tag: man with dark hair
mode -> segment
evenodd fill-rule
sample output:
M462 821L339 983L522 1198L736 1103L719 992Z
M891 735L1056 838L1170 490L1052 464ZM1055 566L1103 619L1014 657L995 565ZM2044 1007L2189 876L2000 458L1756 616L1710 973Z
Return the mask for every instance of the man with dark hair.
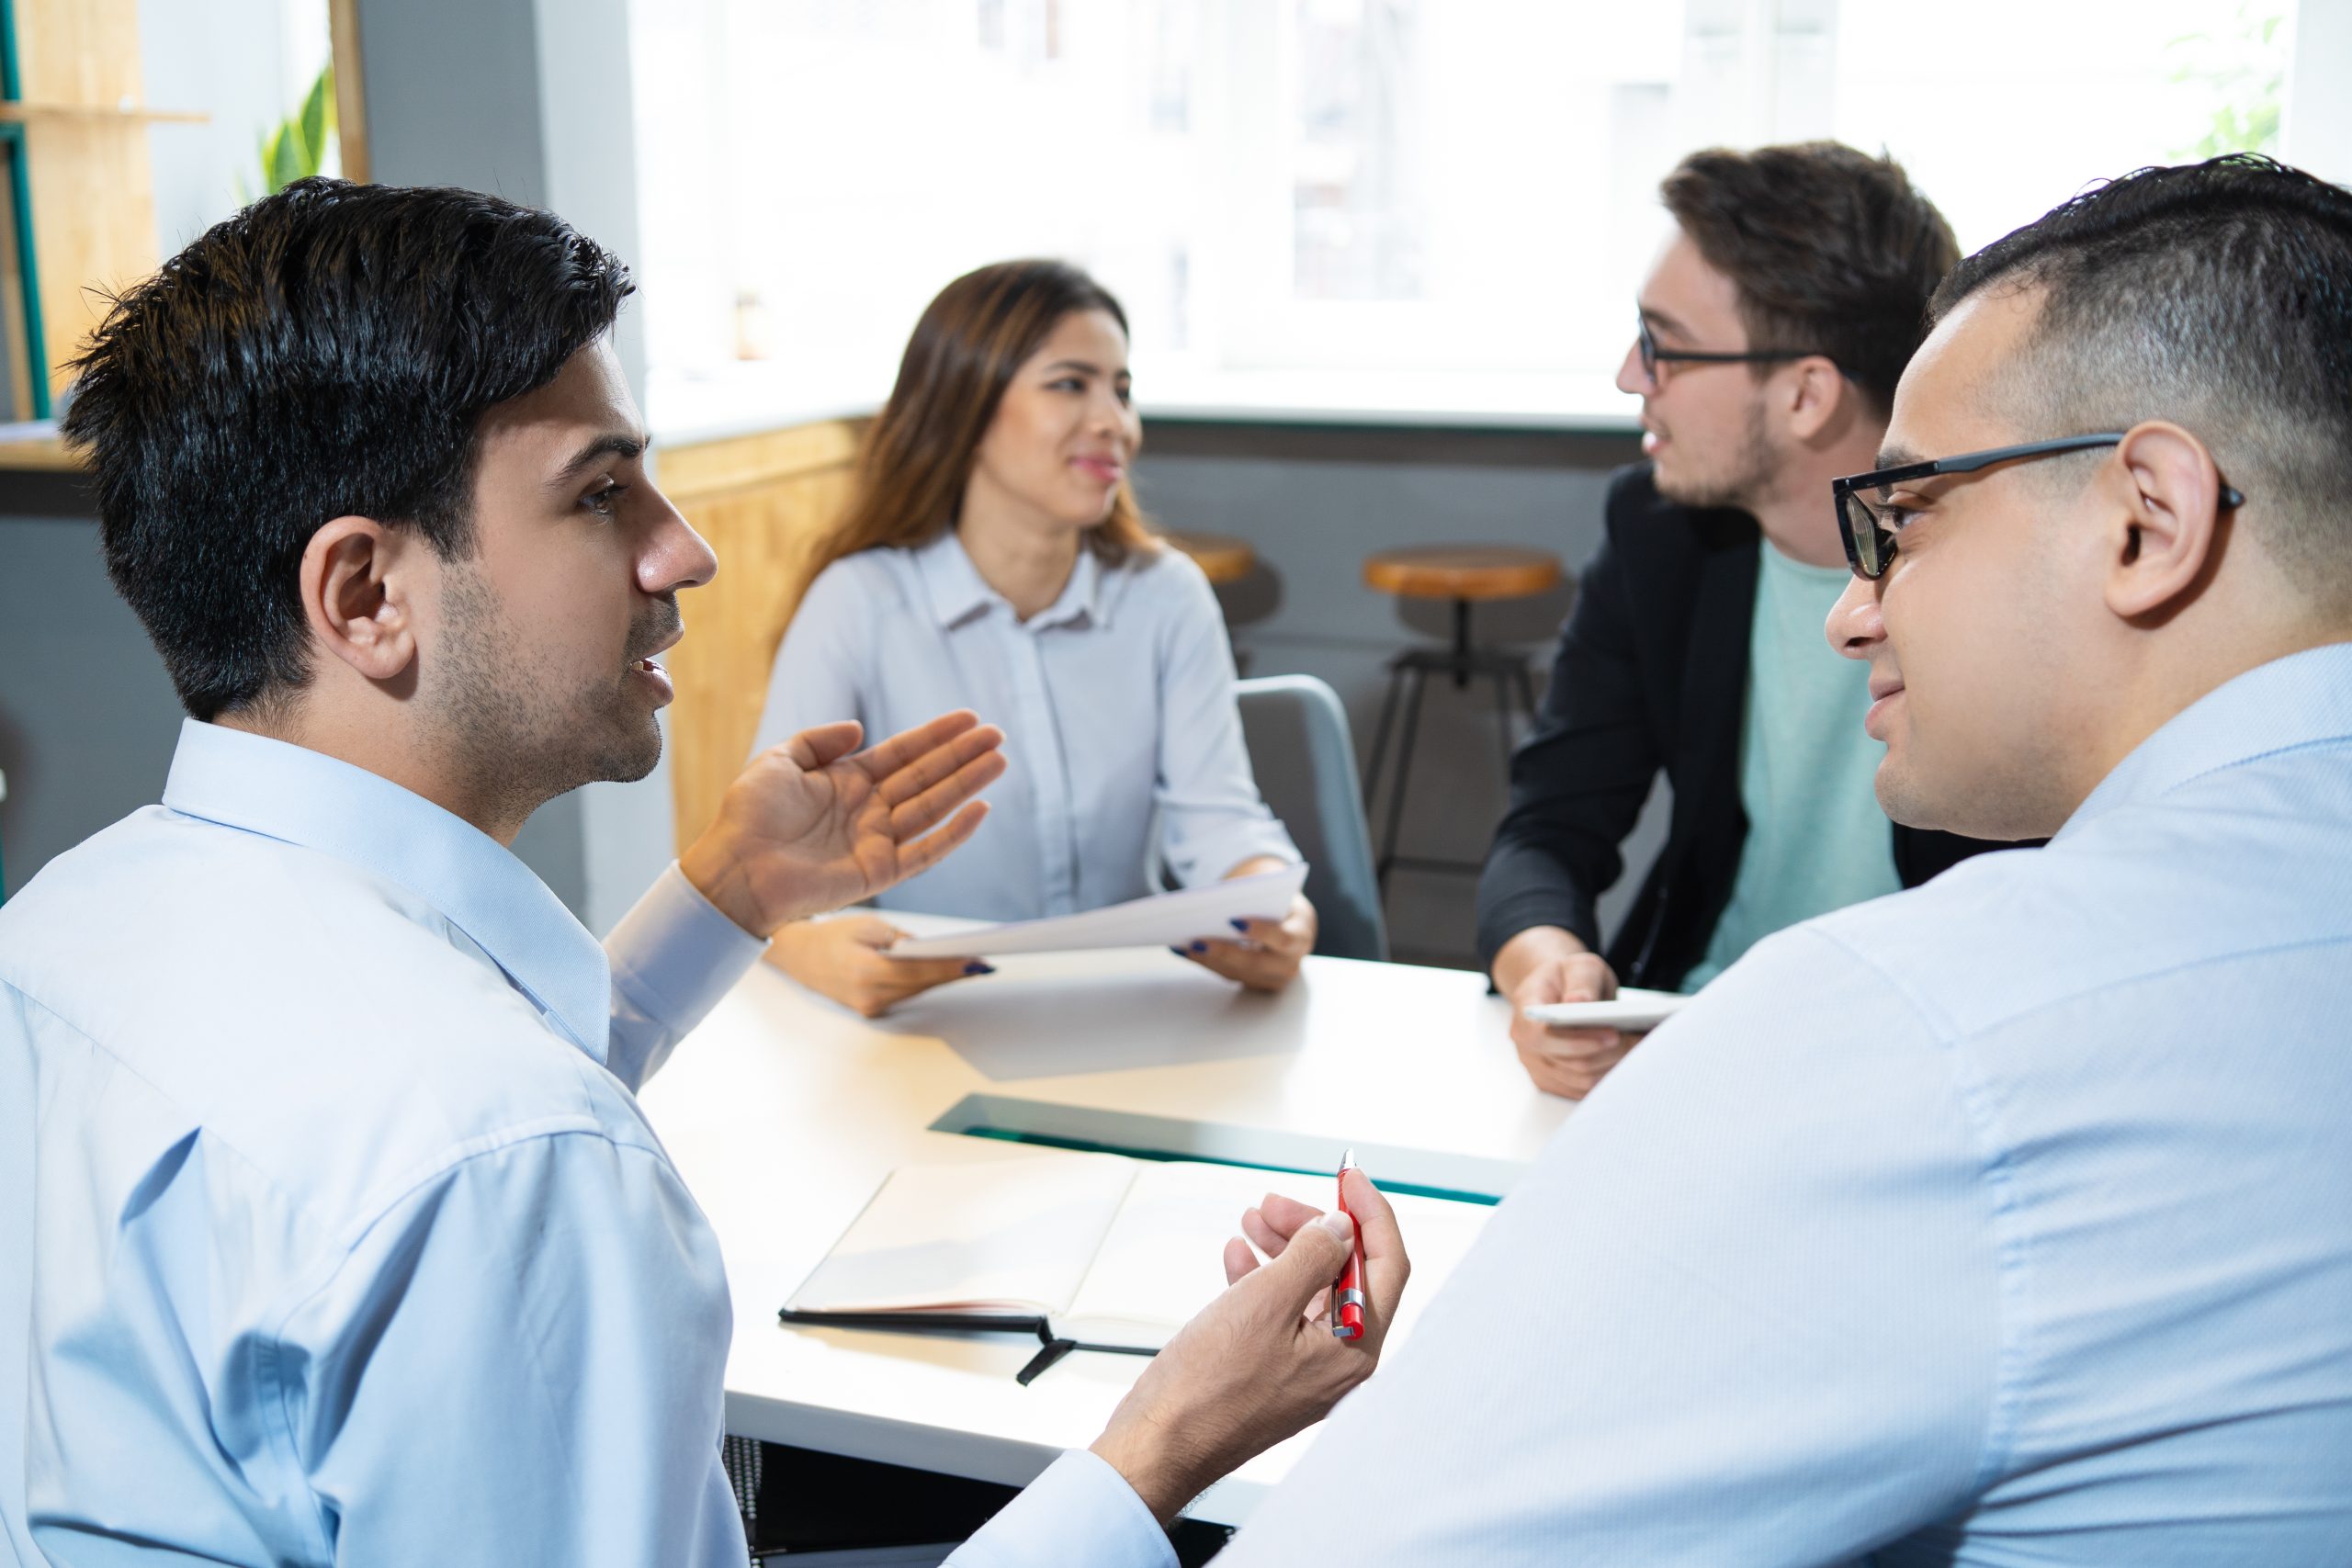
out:
M933 864L974 831L1002 736L956 713L861 751L854 722L809 729L755 758L700 837L600 947L507 848L538 805L590 780L642 777L656 762L679 592L712 576L710 551L649 479L644 433L607 338L628 282L619 262L551 216L478 195L303 181L218 225L118 302L89 346L65 432L91 458L109 570L157 646L189 713L161 800L56 860L0 912L0 1537L26 1564L165 1559L225 1562L741 1564L745 1545L718 1450L730 1309L717 1245L632 1092L788 920L860 898ZM1369 1371L1407 1270L1392 1214L1359 1178L1374 1333L1349 1346L1302 1313L1347 1257L1349 1223L1274 1200L1245 1220L1273 1261L1227 1248L1228 1291L1155 1360L1091 1451L1065 1456L976 1540L971 1560L1169 1563L1165 1521L1226 1468L1315 1419Z
M1535 729L1513 758L1510 806L1490 852L1478 896L1478 948L1497 987L1513 1004L1511 1039L1539 1088L1580 1098L1631 1046L1616 1031L1548 1029L1524 1017L1525 1006L1614 996L1618 983L1695 991L1764 935L1815 915L1920 883L1981 845L1890 825L1871 797L1871 749L1852 721L1867 700L1860 671L1819 657L1818 629L1845 574L1838 539L1818 498L1831 478L1869 465L1934 288L1958 256L1948 225L1895 164L1832 142L1690 155L1661 186L1677 229L1640 289L1637 340L1620 368L1618 387L1642 398L1645 460L1612 478L1602 548L1585 571ZM1621 848L1661 771L1673 789L1671 829L1625 920L1603 952L1596 900L1622 874Z
M1896 819L1994 839L2054 835L2045 850L1979 857L1924 886L1769 937L1609 1077L1498 1213L1397 1361L1346 1405L1222 1563L2059 1564L2338 1564L2352 1558L2352 194L2258 158L2143 171L2085 195L1970 259L1945 283L1870 472L1824 489L1853 569L1827 634L1869 677L1879 798Z

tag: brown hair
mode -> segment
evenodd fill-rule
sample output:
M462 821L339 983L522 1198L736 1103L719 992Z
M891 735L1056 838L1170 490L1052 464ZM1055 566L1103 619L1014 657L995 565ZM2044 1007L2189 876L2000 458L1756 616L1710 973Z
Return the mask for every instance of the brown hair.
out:
M816 570L869 547L922 546L955 523L978 450L1012 377L1064 318L1077 310L1103 310L1126 332L1127 321L1116 299L1080 269L1061 261L1029 259L995 264L966 274L944 288L921 316L905 350L892 391L874 421L862 447L854 498L819 552ZM1109 564L1159 547L1128 486L1121 483L1107 518L1084 531L1088 547Z
M1889 411L1901 372L1926 335L1928 305L1941 279L1960 260L1950 225L1892 158L1869 155L1830 141L1735 152L1717 148L1690 154L1661 184L1665 205L1708 264L1734 281L1752 346L1823 353L1883 413Z

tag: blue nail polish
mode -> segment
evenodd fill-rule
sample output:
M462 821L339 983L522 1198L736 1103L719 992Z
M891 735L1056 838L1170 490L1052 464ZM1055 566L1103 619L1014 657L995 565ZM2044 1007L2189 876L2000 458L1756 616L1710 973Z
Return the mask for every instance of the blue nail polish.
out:
M1229 921L1235 930L1246 934L1250 928L1250 923L1246 919L1235 918Z
M981 961L974 960L967 963L964 970L964 975L973 976L989 975L996 972L994 966Z
M1191 951L1195 953L1205 953L1208 950L1208 945L1206 942L1202 940L1197 940L1191 943Z
M1189 956L1185 948L1171 946L1169 951L1181 958Z

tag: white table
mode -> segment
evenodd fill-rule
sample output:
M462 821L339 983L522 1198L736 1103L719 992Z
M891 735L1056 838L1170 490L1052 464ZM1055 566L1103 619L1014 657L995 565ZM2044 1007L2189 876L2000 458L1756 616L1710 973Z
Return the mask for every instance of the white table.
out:
M1105 1145L1329 1172L1346 1145L1381 1182L1500 1195L1572 1108L1531 1087L1507 1040L1508 1009L1474 973L1316 958L1280 997L1253 996L1167 953L1127 952L1001 958L998 974L928 993L874 1023L812 995L764 964L744 980L645 1089L643 1105L719 1236L731 1284L736 1328L727 1374L728 1430L743 1436L1007 1483L1023 1484L1063 1450L1088 1444L1144 1364L1133 1358L1077 1353L1023 1389L1013 1377L1037 1346L1009 1337L944 1337L781 1326L775 1314L894 1167L910 1162L982 1161L1036 1155L1036 1147L956 1132L973 1122ZM1305 1434L1239 1470L1188 1510L1193 1517L1238 1524L1295 1458ZM954 923L893 916L899 924L929 931Z

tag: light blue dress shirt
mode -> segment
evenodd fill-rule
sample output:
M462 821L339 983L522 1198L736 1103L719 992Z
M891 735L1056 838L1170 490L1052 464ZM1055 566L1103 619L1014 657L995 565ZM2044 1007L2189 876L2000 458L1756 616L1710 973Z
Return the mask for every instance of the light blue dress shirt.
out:
M1829 915L1766 940L1631 1055L1567 1122L1421 1318L1413 1341L1345 1404L1218 1565L1671 1564L2341 1564L2352 1561L2352 644L2279 660L2234 680L2175 717L2105 779L2048 848L1977 857L1919 889Z
M763 748L818 724L856 717L875 740L964 706L1004 728L1008 773L988 792L992 813L971 841L939 865L880 897L877 906L1004 921L1072 913L1142 897L1154 889L1161 857L1183 886L1216 880L1250 857L1301 858L1262 801L1251 775L1233 691L1235 671L1220 609L1197 565L1170 547L1108 568L1085 548L1057 602L1023 623L979 575L953 529L918 549L874 548L834 562L810 585L779 649L758 737Z
M672 867L602 948L519 860L469 825L378 776L295 746L193 721L185 727L164 799L57 859L0 911L0 1540L24 1562L742 1564L745 1543L718 1450L731 1314L717 1243L631 1092L760 952ZM1169 1543L1115 1472L1086 1453L1065 1456L956 1560L976 1566L1088 1558L1161 1568Z
M1863 730L1860 718L1870 706L1868 664L1823 656L1824 620L1852 577L1846 567L1820 568L1795 560L1768 540L1761 541L1740 744L1740 797L1747 825L1733 889L1702 957L1680 984L1684 992L1696 992L1763 938L1815 916L1899 891L1889 821L1875 796L1875 774L1884 749Z

